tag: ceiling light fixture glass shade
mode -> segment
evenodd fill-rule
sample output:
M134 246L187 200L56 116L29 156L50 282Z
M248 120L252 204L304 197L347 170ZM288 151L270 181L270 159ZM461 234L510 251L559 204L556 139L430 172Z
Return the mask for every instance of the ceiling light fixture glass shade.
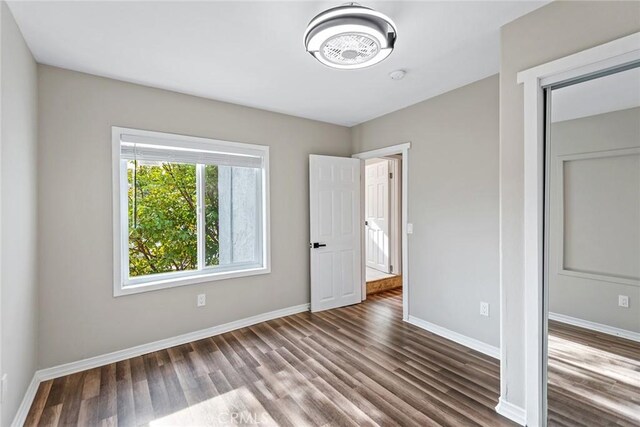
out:
M354 3L329 9L321 13L311 20L304 34L304 42L307 51L322 63L330 67L342 69L353 69L367 67L384 60L393 50L396 38L396 26L390 18L381 13Z

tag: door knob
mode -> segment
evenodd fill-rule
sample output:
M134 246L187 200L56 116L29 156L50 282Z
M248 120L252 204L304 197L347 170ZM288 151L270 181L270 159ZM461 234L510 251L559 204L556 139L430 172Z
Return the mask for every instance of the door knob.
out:
M310 243L310 247L316 249L322 247L326 247L326 244L315 242L314 243Z

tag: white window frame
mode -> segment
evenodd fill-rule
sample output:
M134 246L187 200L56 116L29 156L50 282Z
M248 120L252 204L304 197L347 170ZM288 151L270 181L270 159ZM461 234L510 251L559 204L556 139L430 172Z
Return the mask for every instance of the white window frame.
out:
M113 289L114 297L220 280L271 273L270 238L269 146L233 142L197 137L135 129L113 126L112 131L112 177L113 209ZM198 196L198 270L163 273L132 278L129 277L128 218L128 187L126 166L121 160L121 135L131 136L160 145L183 147L234 154L250 155L262 157L263 161L261 188L261 208L262 212L259 237L256 248L262 250L262 262L258 264L250 263L216 267L204 267L204 241L202 237L204 220L203 200L200 196L204 190L204 165L196 164L197 179L196 184Z

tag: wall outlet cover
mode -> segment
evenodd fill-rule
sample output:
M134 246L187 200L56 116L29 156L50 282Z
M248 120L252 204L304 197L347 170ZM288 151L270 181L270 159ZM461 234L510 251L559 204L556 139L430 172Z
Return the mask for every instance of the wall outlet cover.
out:
M202 307L206 305L206 294L198 294L197 299L197 307Z
M629 308L629 297L625 295L619 295L618 298L618 306L621 307L625 308Z
M481 302L480 305L480 315L489 317L489 303L485 302Z

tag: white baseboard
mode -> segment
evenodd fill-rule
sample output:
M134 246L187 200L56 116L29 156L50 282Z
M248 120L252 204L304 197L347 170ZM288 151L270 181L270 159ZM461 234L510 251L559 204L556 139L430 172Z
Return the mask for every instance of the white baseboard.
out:
M640 333L630 331L606 325L581 319L561 314L549 312L548 317L551 321L552 320L595 331L635 341L640 343Z
M506 401L500 396L499 402L495 409L497 413L503 416L520 425L525 426L526 424L526 411L522 408Z
M309 310L309 304L302 304L262 314L216 326L153 342L106 354L85 359L45 369L38 371L41 381L52 379L93 368L139 356L152 352L161 350L199 340L270 320L302 312Z
M483 342L458 333L410 315L409 314L407 321L409 323L462 345L499 360L500 358L500 348L492 346Z
M35 373L27 389L11 425L13 427L22 427L25 422L33 401L37 392L40 381Z
M98 367L161 350L195 341L278 318L304 312L309 310L310 305L306 303L265 313L212 327L161 340L73 362L36 371L12 424L17 427L23 425L36 393L40 382Z

